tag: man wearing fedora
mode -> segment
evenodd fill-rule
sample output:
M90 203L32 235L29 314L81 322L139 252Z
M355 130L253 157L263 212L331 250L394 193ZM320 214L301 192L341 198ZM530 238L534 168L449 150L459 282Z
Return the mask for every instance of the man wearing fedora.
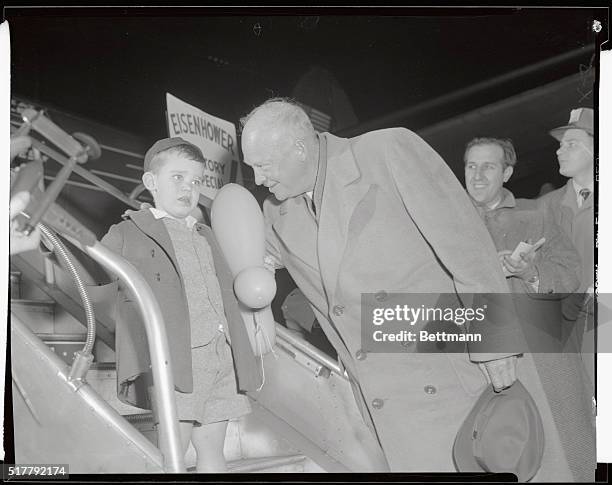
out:
M594 384L594 341L593 337L594 315L593 289L594 285L594 202L593 185L594 143L594 109L582 107L571 111L569 122L565 125L554 129L549 132L560 144L557 154L560 174L570 179L564 186L543 196L539 200L540 204L571 239L581 259L581 283L576 293L563 301L563 329L568 351L580 352L585 365L585 370L591 383Z

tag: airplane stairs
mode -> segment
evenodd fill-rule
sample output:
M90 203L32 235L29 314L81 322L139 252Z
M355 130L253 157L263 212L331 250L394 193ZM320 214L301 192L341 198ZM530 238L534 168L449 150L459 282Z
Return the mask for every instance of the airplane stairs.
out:
M15 457L18 464L68 464L71 474L110 473L163 473L163 457L157 446L157 437L150 412L124 404L116 398L113 325L104 296L113 287L90 285L88 290L96 311L97 333L93 363L85 378L75 383L68 378L74 352L82 348L85 341L84 312L73 283L63 269L47 255L33 251L11 258L11 331L10 335ZM274 352L264 357L265 383L262 391L248 394L254 410L251 414L229 423L224 450L230 473L284 472L289 473L368 471L385 471L386 465L378 444L363 422L354 400L350 384L336 363L306 342L291 336L280 325ZM195 453L191 445L186 457L187 471L195 471Z

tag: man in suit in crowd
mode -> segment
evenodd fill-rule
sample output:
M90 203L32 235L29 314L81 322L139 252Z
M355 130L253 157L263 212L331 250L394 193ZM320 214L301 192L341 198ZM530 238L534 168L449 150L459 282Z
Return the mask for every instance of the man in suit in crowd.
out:
M538 209L536 200L518 199L503 185L511 178L518 158L513 144L509 139L489 138L475 138L467 144L464 156L466 189L490 234L500 257L500 263L516 301L516 307L545 392L535 394L535 401L543 421L544 435L544 452L540 469L534 478L535 481L593 481L596 462L594 428L592 424L591 397L580 371L580 358L574 353L560 353L561 304L580 284L580 259L570 240L547 212ZM543 244L535 251L525 251L516 258L511 257L515 249L522 241L534 244L544 238Z
M556 153L559 163L559 172L569 179L564 186L539 198L540 205L571 239L581 259L580 286L573 296L563 301L563 329L568 351L581 353L588 378L594 384L594 258L594 114L593 109L584 107L572 110L567 124L551 130L550 134L559 141L560 146Z

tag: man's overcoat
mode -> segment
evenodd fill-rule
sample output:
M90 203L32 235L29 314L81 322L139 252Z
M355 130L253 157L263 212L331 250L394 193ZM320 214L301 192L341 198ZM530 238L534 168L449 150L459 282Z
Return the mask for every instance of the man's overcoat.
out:
M361 297L364 292L364 311L385 304L392 304L395 292L430 293L429 303L435 304L440 293L509 292L491 238L459 182L439 155L417 135L404 128L371 132L352 139L342 139L327 133L320 134L319 168L313 196L314 210L307 194L280 202L269 198L265 204L267 250L278 266L285 266L313 307L317 318L347 371L364 418L378 437L392 471L453 471L452 448L457 430L486 384L486 379L472 360L487 360L494 356L486 354L494 350L498 357L511 354L522 345L516 320L501 322L490 321L480 329L489 336L485 342L501 344L494 349L473 342L470 353L416 353L407 345L405 353L376 353L363 351L361 337ZM542 399L542 390L530 356L519 358L519 372L522 381L536 399Z

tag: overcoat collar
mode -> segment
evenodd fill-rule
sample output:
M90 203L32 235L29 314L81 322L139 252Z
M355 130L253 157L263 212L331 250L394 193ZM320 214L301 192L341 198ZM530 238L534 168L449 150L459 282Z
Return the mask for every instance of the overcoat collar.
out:
M516 206L516 200L512 192L506 188L502 188L502 199L499 204L495 209L508 208L515 208Z
M351 222L357 206L367 193L370 187L370 183L364 183L362 171L357 164L349 139L341 138L325 133L320 137L326 140L326 162L325 185L322 195L318 238L319 262L322 278L326 285L333 293L335 289L341 265L347 246L355 235L350 234Z
M180 275L180 269L169 234L161 219L156 219L148 208L137 211L133 211L129 210L124 214L123 218L130 218L139 229L156 243L165 253L171 261L176 272ZM198 233L205 237L210 241L212 232L205 224L196 223L194 226Z
M498 205L492 209L489 209L479 204L471 197L469 198L474 206L481 217L485 217L485 214L494 212L500 209L509 208L516 208L516 200L512 192L504 187L502 190L502 198Z
M311 226L317 224L308 208L306 196L295 197L282 202L279 208L279 217L272 226L280 238L291 250L292 254L314 269L321 272L322 279L329 284L336 279L347 242L351 217L357 205L368 191L370 185L362 183L362 173L357 164L350 145L350 140L337 137L328 133L319 134L320 142L319 169L313 196L318 210L318 230ZM317 233L317 240L313 241L304 235L310 233Z

